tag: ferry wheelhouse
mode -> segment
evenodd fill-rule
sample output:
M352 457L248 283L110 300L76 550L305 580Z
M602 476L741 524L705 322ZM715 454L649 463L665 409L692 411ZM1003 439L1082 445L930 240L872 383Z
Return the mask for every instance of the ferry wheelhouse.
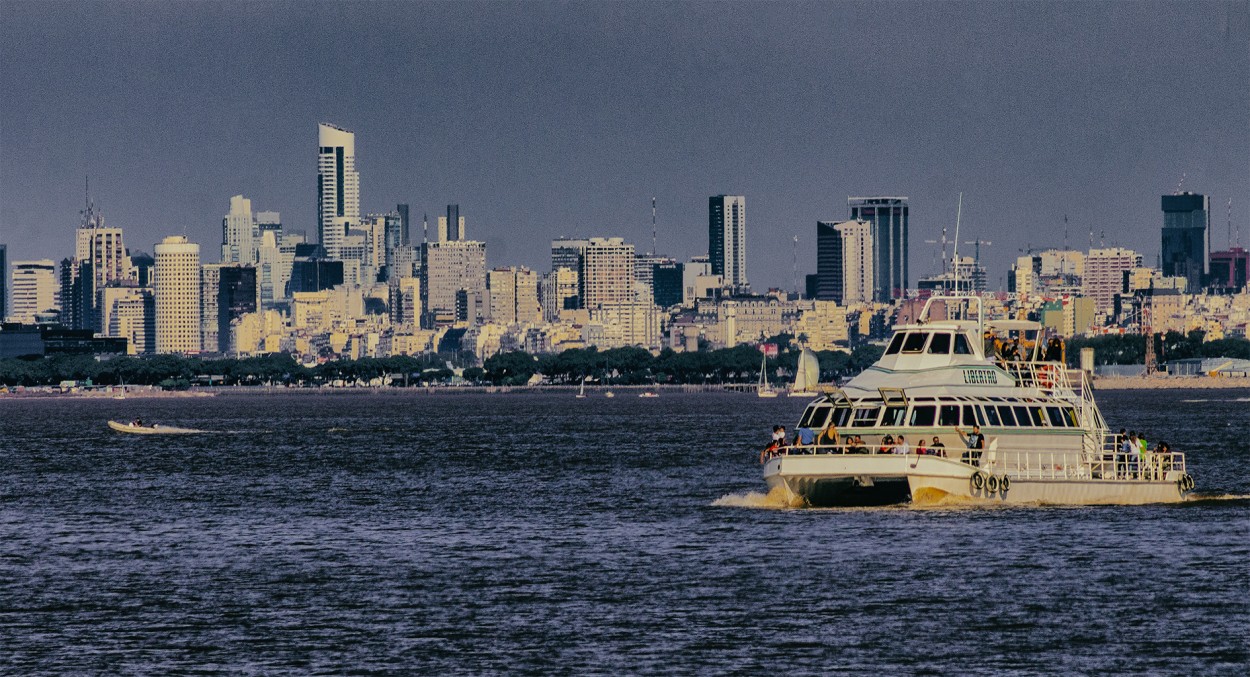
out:
M1065 367L1061 344L1048 338L1041 324L1022 321L984 321L980 298L956 296L930 298L915 324L898 327L879 361L840 388L828 388L807 406L798 425L819 434L831 424L836 428L838 443L787 447L764 463L764 478L770 488L781 487L813 506L954 502L1025 504L1136 504L1180 501L1194 486L1182 453L1146 451L1121 452L1121 440L1109 430L1095 402L1088 374ZM974 425L985 435L980 448L970 449L966 443ZM939 301L956 320L928 320Z

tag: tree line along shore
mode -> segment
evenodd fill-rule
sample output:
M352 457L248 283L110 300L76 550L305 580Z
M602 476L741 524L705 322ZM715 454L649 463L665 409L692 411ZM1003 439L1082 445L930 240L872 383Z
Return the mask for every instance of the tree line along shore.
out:
M568 385L582 382L604 385L689 385L754 383L760 378L761 354L755 346L742 345L731 348L679 353L666 349L655 355L642 348L574 349L554 354L533 355L519 351L504 352L486 359L480 366L472 354L436 354L326 361L306 367L288 353L239 358L215 358L173 355L123 356L101 359L87 355L0 359L0 386L51 386L67 381L103 385L148 385L177 390L200 382L218 385L308 385L385 380L391 385L425 386L453 384L516 386L529 384L536 373L541 375L545 384ZM1184 335L1174 331L1154 337L1160 361L1198 357L1222 357L1250 359L1250 340L1238 337L1207 341L1201 331ZM1076 367L1081 347L1093 347L1097 365L1142 364L1145 358L1146 337L1141 335L1112 335L1069 339L1066 354L1069 366ZM868 343L849 351L817 351L823 383L839 382L873 364L881 355L882 347ZM771 383L784 383L793 378L801 349L792 346L767 359L766 375ZM789 345L791 337L783 335L768 340L778 345Z

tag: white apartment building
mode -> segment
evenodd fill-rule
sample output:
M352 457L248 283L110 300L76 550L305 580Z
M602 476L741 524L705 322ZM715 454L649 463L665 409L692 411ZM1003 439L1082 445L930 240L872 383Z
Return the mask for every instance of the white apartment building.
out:
M1085 260L1085 274L1083 278L1083 295L1095 299L1096 310L1102 314L1113 310L1114 296L1123 290L1125 272L1142 265L1142 255L1131 250L1117 247L1091 250Z
M479 299L486 294L486 258L485 243L465 240L451 240L444 242L432 242L425 245L424 250L423 273L424 312L428 315L455 315L458 292L466 292L469 297Z
M709 198L709 258L712 274L721 275L725 285L735 290L741 290L748 286L746 263L746 213L744 196L718 195Z
M38 313L59 310L59 285L56 262L44 259L31 261L15 261L11 263L12 281L10 293L11 304L8 315L10 321L25 323L34 323Z
M835 230L840 234L842 247L843 305L872 302L874 293L874 259L873 255L874 243L871 223L859 220L850 220L835 225Z
M634 298L634 245L625 243L622 238L591 238L583 252L579 280L579 295L582 308L594 309L604 304L615 304L632 302Z
M533 323L540 320L541 308L538 299L539 280L536 273L526 268L495 268L487 273L487 285L489 293L489 317L492 322L504 325L510 325L520 323Z
M111 337L127 338L127 351L129 355L146 354L154 351L155 331L155 319L153 291L149 288L112 286L101 290L101 323L104 335Z
M158 353L195 353L201 351L201 270L198 244L190 243L185 236L169 236L155 246L154 286L156 337L154 350Z

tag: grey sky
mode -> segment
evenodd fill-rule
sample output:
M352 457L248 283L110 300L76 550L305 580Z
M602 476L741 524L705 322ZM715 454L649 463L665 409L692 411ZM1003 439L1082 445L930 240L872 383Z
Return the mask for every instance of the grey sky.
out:
M1231 196L1244 245L1250 242L1250 18L1246 2L745 3L156 3L144 4L4 2L0 5L0 236L15 259L69 256L86 174L109 225L124 226L129 247L149 251L161 236L186 232L215 261L230 195L244 193L258 210L281 210L285 225L315 233L316 122L329 121L356 131L363 211L385 211L404 201L434 217L448 201L460 203L470 237L488 241L488 263L548 268L548 240L558 235L622 235L649 249L651 196L659 198L660 251L682 257L706 251L707 196L720 192L748 196L748 273L755 287L791 286L791 234L801 236L800 274L814 271L815 221L845 217L847 195L906 195L912 198L912 280L939 265L929 240L954 221L957 193L965 192L964 235L994 241L983 253L996 286L1020 248L1061 245L1063 214L1069 215L1071 244L1085 248L1090 229L1154 258L1159 246L1159 198L1187 174L1184 187L1213 197L1215 248L1226 243L1225 201Z

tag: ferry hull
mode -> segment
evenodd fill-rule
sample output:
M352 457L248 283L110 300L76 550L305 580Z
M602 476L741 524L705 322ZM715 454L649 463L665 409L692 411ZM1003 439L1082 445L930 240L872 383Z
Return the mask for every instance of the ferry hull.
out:
M1032 478L1006 473L997 475L997 481L1009 477L1008 488L990 491L989 482L977 489L972 478L979 469L953 459L911 455L884 455L828 454L784 456L772 459L765 465L765 480L770 489L783 486L812 507L892 505L910 502L919 505L1133 505L1180 502L1186 496L1178 481L1179 473L1170 474L1165 480L1100 480L1089 478ZM979 470L987 478L994 474L990 470Z

